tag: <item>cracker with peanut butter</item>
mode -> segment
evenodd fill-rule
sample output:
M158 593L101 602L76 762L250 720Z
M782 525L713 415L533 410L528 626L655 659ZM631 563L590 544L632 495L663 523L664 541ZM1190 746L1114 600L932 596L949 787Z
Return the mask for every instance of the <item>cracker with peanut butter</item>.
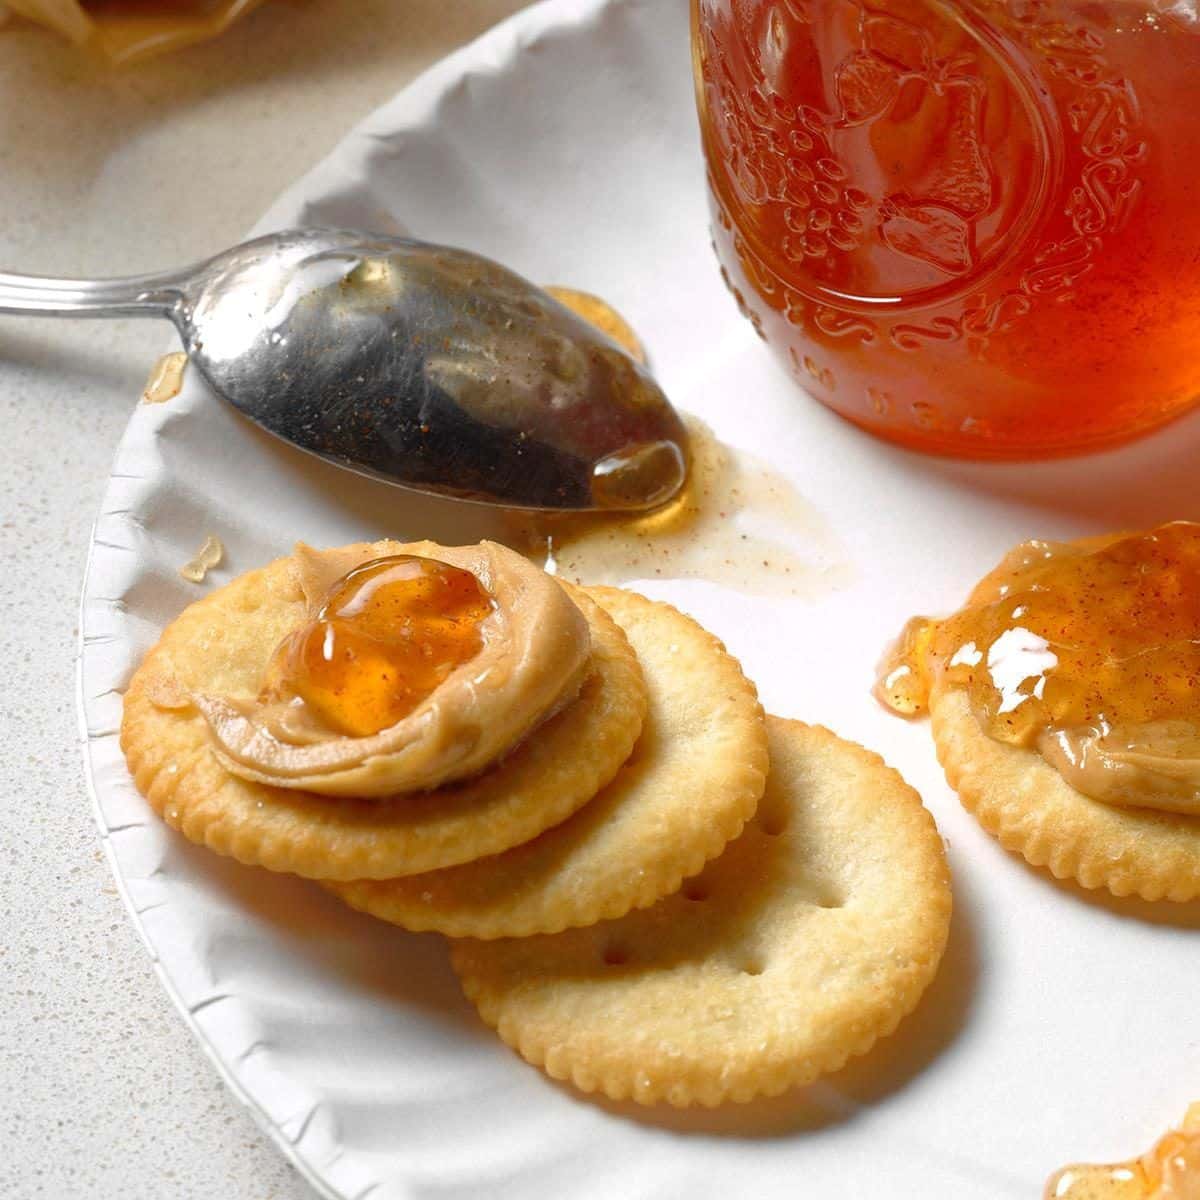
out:
M883 669L878 694L885 704L908 716L929 709L938 757L963 803L1002 844L1059 878L1149 900L1186 901L1200 897L1200 523L1176 521L1142 533L1123 533L1068 542L1029 541L1016 547L976 586L963 608L942 620L913 619Z
M404 879L327 884L350 905L407 928L488 939L551 932L621 916L676 890L738 835L762 796L767 767L766 735L755 689L717 639L672 607L613 587L583 588L624 630L641 664L649 694L649 710L635 751L611 783L568 820L503 854Z
M1106 888L1116 896L1137 895L1146 900L1190 901L1200 897L1200 817L1102 803L1075 790L1036 750L1007 745L984 734L962 690L935 691L930 700L931 725L939 761L964 806L1008 849L1022 855L1031 865L1048 868L1057 879L1073 879L1088 889Z
M646 1104L710 1105L777 1093L836 1069L892 1031L917 1002L934 975L946 945L952 902L943 844L918 795L879 757L820 728L768 717L770 769L765 795L742 835L681 891L640 912L585 928L527 938L453 943L452 963L484 1020L528 1061L583 1090Z
M288 693L257 703L277 652L311 618L315 596L304 588L318 566L304 550L239 578L189 607L169 626L134 676L125 697L121 742L133 778L154 809L190 839L246 863L317 879L391 878L440 868L499 853L563 821L613 778L640 734L647 701L645 684L634 654L617 624L584 595L569 608L581 621L584 640L549 644L557 651L543 667L576 689L555 712L540 673L529 688L538 698L536 737L510 684L535 658L478 657L453 669L434 697L460 681L462 709L439 718L434 699L380 734L359 738L327 737L318 719L294 729L296 706ZM499 760L467 778L422 791L418 770L438 773L472 764L479 737L494 736L499 706L483 693L490 687L500 688L514 741L498 748ZM325 573L331 575L389 556L424 554L477 562L453 548L380 542L335 551ZM558 599L566 599L558 585L505 549L484 544L483 550L515 571L536 572L531 588L549 583ZM413 789L391 794L377 790L385 772L400 772ZM584 669L576 681L574 655L582 647ZM365 782L376 794L343 794ZM370 748L366 758L354 758L354 744Z

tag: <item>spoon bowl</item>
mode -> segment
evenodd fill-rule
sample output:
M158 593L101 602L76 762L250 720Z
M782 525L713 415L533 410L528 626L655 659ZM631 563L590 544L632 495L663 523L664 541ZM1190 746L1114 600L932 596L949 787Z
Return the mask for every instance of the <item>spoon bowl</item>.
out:
M176 324L192 364L221 397L270 433L342 467L413 489L509 507L565 511L647 509L668 501L684 483L688 465L687 431L654 379L613 341L536 286L496 262L461 249L349 231L314 229L275 233L235 247L185 272L105 282L50 280L0 274L0 313L91 316L164 315Z

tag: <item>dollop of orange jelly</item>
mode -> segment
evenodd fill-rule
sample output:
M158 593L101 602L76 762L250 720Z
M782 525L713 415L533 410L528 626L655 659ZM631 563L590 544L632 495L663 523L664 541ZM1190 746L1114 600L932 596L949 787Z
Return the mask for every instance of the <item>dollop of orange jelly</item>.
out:
M476 656L482 648L481 622L493 611L494 601L471 572L432 559L403 555L376 559L348 573L332 587L315 617L278 646L267 669L263 698L298 698L332 729L350 736L369 736L395 724L411 712L441 684L454 669Z
M891 710L910 717L926 710L932 682L965 688L986 733L1003 742L1029 746L1044 732L1088 727L1100 731L1167 721L1193 724L1200 740L1200 524L1176 521L1143 534L1081 543L1026 542L978 584L964 609L943 620L913 619L881 666L875 694Z
M1148 1152L1139 1158L1113 1165L1074 1165L1057 1172L1046 1185L1044 1200L1200 1200L1200 1104L1193 1104L1189 1110L1181 1129L1169 1132Z

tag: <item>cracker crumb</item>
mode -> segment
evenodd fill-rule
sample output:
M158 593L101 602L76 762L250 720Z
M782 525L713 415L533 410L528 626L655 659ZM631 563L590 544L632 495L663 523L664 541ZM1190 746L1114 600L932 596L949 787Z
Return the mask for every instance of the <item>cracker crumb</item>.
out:
M206 538L194 558L179 568L179 574L189 582L199 584L205 581L208 571L219 565L224 557L224 547L220 539L211 533Z

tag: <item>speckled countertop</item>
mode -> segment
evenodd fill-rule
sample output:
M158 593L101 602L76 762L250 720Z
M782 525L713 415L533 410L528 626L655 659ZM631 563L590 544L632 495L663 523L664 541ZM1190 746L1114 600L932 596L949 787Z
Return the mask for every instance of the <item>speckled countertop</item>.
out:
M76 726L73 671L78 601L89 531L128 412L169 331L156 323L4 321L0 322L0 664L0 1196L140 1200L296 1200L313 1195L225 1090L160 989L102 859L84 786ZM43 32L16 25L0 28L0 263L7 269L83 275L139 272L193 260L238 240L280 191L329 149L347 128L437 59L524 4L525 0L295 0L270 0L223 39L126 73L105 73Z

